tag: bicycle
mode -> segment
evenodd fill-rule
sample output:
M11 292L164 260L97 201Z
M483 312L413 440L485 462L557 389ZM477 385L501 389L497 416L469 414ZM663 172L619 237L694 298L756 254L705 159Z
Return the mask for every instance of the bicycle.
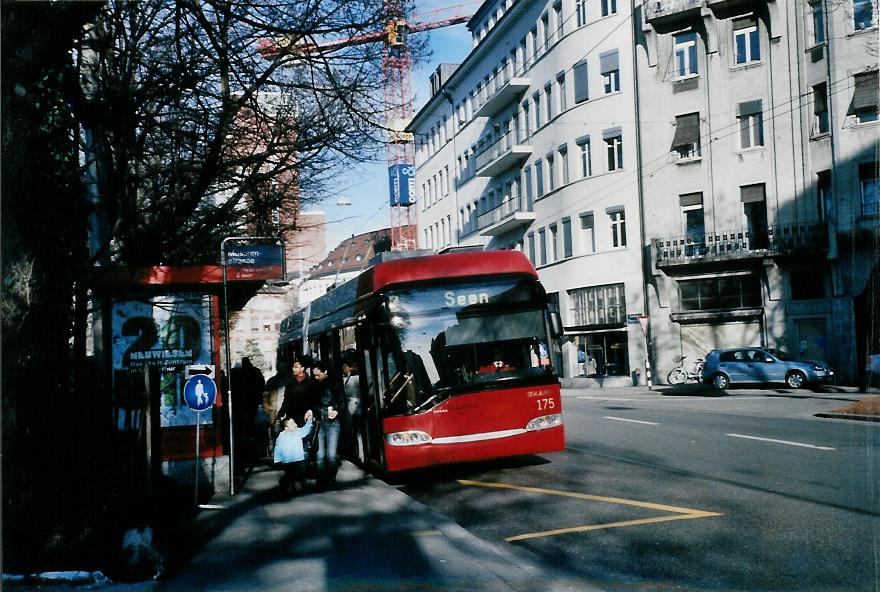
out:
M702 379L702 373L705 362L704 358L698 358L694 363L692 370L688 370L685 366L685 360L688 356L681 356L680 365L672 370L667 377L669 384L676 385L683 384L689 380L693 380L699 383Z

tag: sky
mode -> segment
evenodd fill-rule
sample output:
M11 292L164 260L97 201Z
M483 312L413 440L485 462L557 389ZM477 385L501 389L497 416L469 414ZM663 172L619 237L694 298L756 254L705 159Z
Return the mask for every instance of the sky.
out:
M350 173L342 178L335 192L316 208L326 213L326 238L328 252L349 236L389 227L390 223L389 192L387 177L387 164L383 162L353 166ZM461 63L472 47L471 36L464 23L452 26L419 33L428 37L431 54L430 59L417 68L413 68L412 85L414 97L413 113L417 113L430 96L429 77L440 63ZM416 0L413 22L440 20L458 14L473 14L483 2L477 1L458 5L456 0ZM427 15L420 18L418 14L444 8L442 12ZM337 200L350 200L351 206L338 206ZM384 149L379 153L384 156Z

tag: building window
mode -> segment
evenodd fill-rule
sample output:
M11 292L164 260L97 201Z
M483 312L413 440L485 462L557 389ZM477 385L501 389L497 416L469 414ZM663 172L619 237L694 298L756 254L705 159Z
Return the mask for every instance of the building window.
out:
M852 99L846 115L854 115L857 123L864 123L878 121L878 103L880 103L878 95L878 71L873 71L860 74L854 75L854 90Z
M535 238L534 233L530 232L527 237L528 243L529 260L534 267L536 265Z
M750 18L737 19L733 20L735 56L735 64L740 65L760 61L760 39L756 19Z
M580 220L582 235L582 245L585 253L595 253L595 247L594 216L591 211L590 213L584 213L580 215Z
M523 114L522 119L523 123L524 139L528 139L531 134L530 123L530 108L527 102L522 105L523 110Z
M672 146L672 150L677 153L680 159L691 159L700 157L701 153L699 117L699 113L693 113L689 114L676 116L675 129Z
M558 156L560 164L561 172L561 184L564 185L568 184L570 181L569 171L568 152L567 146L563 145L558 150Z
M587 61L580 61L574 65L572 69L574 82L575 103L580 103L588 100L588 78Z
M536 160L534 164L536 180L536 196L539 198L543 196L544 192L543 167L541 160Z
M567 105L565 73L563 72L557 76L557 88L559 107L559 112L562 113L566 111Z
M546 229L542 228L539 231L540 265L547 265L547 256L546 233Z
M817 212L819 221L825 221L829 219L831 214L832 201L831 170L818 171L816 180L817 192Z
M600 4L601 6L601 14L603 17L618 13L617 12L617 0L601 0Z
M575 7L577 27L584 26L587 22L587 0L576 0Z
M591 151L590 138L586 136L586 138L578 140L577 144L579 149L580 175L583 179L592 175L591 160Z
M524 172L523 181L523 185L525 189L525 194L527 203L528 211L531 211L533 203L532 173L531 167L527 167Z
M830 122L829 113L827 105L827 84L823 82L814 86L813 89L814 115L813 134L823 134L830 132Z
M878 163L867 163L859 164L858 168L862 213L865 214L877 214L880 210L878 207Z
M572 236L571 219L569 218L562 219L563 243L563 257L567 259L573 256Z
M698 68L696 48L696 42L697 36L695 32L686 32L674 35L674 66L675 70L674 75L675 78L683 78L698 75Z
M762 107L762 100L756 100L738 104L737 116L740 133L740 149L746 149L764 145Z
M618 127L614 130L606 130L603 134L606 147L606 151L607 169L609 172L621 169L623 168L622 155L622 136Z
M549 191L552 191L556 189L557 178L555 166L555 158L553 154L549 154L546 156L547 168L547 182L548 180Z
M680 280L678 283L681 311L727 310L751 307L757 307L761 305L761 293L760 284L757 277L750 275L707 278L694 280Z
M869 28L875 24L874 17L874 9L873 0L853 0L853 12L854 26L855 30L861 30Z
M825 42L825 33L824 6L821 0L816 0L811 7L813 31L812 29L814 46Z
M602 325L623 325L626 321L626 310L624 284L620 283L568 290L569 297L572 304L572 314L573 324L577 326Z
M768 243L768 224L765 185L761 184L740 186L741 199L747 234L748 249L753 250L767 249Z
M549 227L550 233L550 246L553 263L554 262L559 260L558 247L558 228L556 224L554 224Z
M600 54L600 68L603 79L604 91L607 94L620 91L620 78L618 50L611 51Z
M615 211L608 212L611 234L611 243L613 248L619 248L626 247L626 235L625 210L617 210Z
M554 117L552 84L547 84L544 89L545 93L545 100L546 118L547 122L551 121Z
M705 226L703 204L703 197L701 192L680 195L679 198L682 215L682 221L686 243L685 247L687 256L698 256L704 254L705 246Z
M542 126L541 99L540 93L535 93L533 96L534 111L535 119L535 128L536 130Z
M807 268L802 268L798 269L792 269L789 274L789 283L792 300L803 300L822 299L826 297L825 290L824 274L815 269Z
M564 20L562 16L562 6L561 2L557 2L553 7L554 23L555 30L554 31L554 42L559 40L562 37L563 33Z

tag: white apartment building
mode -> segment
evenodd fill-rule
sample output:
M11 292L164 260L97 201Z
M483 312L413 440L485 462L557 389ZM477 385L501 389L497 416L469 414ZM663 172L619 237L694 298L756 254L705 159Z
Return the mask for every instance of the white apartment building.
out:
M636 83L639 102L641 183L647 239L650 246L648 282L653 358L661 377L684 355L693 360L713 348L758 345L778 348L796 356L830 361L843 384L854 384L864 367L865 354L880 352L877 333L878 231L878 48L877 5L869 0L650 0L637 13Z
M416 136L416 181L420 247L440 250L447 247L479 245L487 249L521 249L529 255L553 301L558 304L566 334L554 353L564 378L616 376L627 383L637 367L644 383L645 340L635 317L646 311L641 252L633 59L634 40L630 6L622 0L496 0L484 3L468 24L475 46L460 67L441 66L432 78L432 96L408 128Z

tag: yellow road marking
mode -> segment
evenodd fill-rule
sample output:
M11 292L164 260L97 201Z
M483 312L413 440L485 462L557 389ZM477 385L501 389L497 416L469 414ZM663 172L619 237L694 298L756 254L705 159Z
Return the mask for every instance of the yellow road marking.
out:
M508 542L579 532L583 532L602 529L701 518L720 516L723 514L718 513L627 499L534 487L467 480L457 481L463 485L515 490L533 493L558 496L651 509L673 513L675 515L623 521L558 529L518 535L505 538Z

